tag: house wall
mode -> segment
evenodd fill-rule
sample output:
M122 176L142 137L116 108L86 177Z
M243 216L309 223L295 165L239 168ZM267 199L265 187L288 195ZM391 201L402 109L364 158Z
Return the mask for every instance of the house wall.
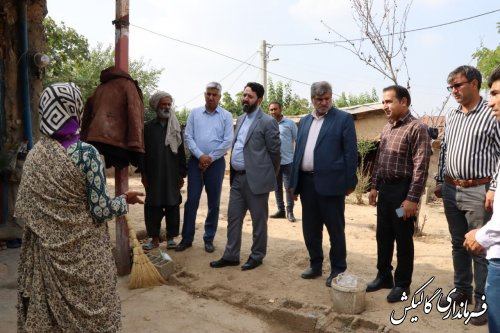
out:
M354 115L355 125L358 140L363 139L374 139L379 137L381 132L383 128L387 122L387 119L384 112L382 110L379 112L372 112Z
M25 140L25 136L22 118L24 106L20 100L21 93L20 64L19 60L22 55L20 51L20 12L22 0L1 0L0 5L0 63L2 70L0 75L2 94L0 109L1 125L0 132L0 152L3 156L8 155L14 156L14 165L17 149ZM22 161L18 161L15 171L2 171L1 176L1 190L0 239L6 239L20 236L13 222L13 210L22 168ZM47 13L47 7L46 0L27 0L28 48L29 61L31 62L31 54L35 52L46 52L46 40L43 27L43 20ZM39 72L30 67L29 82L30 106L34 141L38 140L39 133L38 100L42 90L42 80Z

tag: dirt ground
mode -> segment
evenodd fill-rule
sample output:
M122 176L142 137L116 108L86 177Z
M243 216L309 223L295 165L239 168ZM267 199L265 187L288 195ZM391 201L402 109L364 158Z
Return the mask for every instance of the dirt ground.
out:
M121 298L124 332L264 332L268 333L289 332L425 332L438 331L442 333L470 332L487 333L487 326L477 327L464 323L465 318L444 318L447 313L439 313L435 306L437 299L433 300L430 312L424 313L424 303L411 308L411 302L415 292L432 278L435 279L423 289L424 297L430 298L439 287L446 296L453 287L453 280L450 239L442 206L438 204L423 205L421 209L421 220L425 220L423 236L415 238L415 265L411 294L405 302L389 304L385 299L389 290L366 294L366 309L361 315L340 315L333 310L331 291L324 284L330 270L329 261L326 257L322 277L314 280L301 280L300 275L308 266L308 257L301 231L301 202L296 203L295 214L298 220L295 224L283 219L268 219L268 253L262 266L250 271L242 272L239 266L212 270L208 263L222 256L226 240L227 212L229 186L227 176L224 183L220 214L219 228L214 243L216 249L214 253L206 253L203 248L203 223L206 216L206 199L203 195L198 214L195 239L192 247L183 252L168 251L175 264L175 273L169 280L167 285L148 289L128 290L126 286L128 277L120 277L118 286ZM348 255L348 272L369 281L376 275L375 208L367 205L356 205L349 196L346 207L346 231ZM15 259L18 255L18 250L0 251L0 321L3 332L15 332ZM251 221L248 215L244 222L241 262L245 262L250 252L251 240ZM137 231L144 230L143 206L131 206L129 217ZM143 190L139 178L132 177L129 183L131 189ZM390 318L401 319L405 313L405 306L409 311L400 325L392 325ZM270 194L269 213L276 211L274 195ZM323 245L325 253L329 250L328 235L325 229ZM114 221L109 226L114 240ZM109 179L110 192L114 191L112 179ZM423 294L419 292L414 299L419 300Z

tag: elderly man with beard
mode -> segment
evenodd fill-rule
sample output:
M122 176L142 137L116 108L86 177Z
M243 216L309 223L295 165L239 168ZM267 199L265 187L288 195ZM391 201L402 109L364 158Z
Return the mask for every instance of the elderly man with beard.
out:
M253 234L253 243L248 261L240 268L245 271L256 268L261 265L267 249L268 194L276 189L276 176L279 170L280 162L280 143L278 122L260 109L264 93L264 86L254 82L249 82L244 89L242 102L244 114L238 118L233 143L230 164L230 181L231 185L228 212L227 244L222 258L209 264L212 268L218 268L239 265L243 222L244 217L249 209L252 218Z
M161 221L165 217L166 227L167 248L175 248L176 244L173 238L179 235L180 213L179 206L182 200L180 189L183 185L187 171L185 153L180 125L172 108L173 102L172 96L168 92L158 91L149 99L150 107L156 112L157 117L145 123L144 131L145 151L144 163L140 168L142 178L141 180L146 192L146 197L144 210L145 222L148 235L152 241L143 245L144 249L149 250L159 246Z

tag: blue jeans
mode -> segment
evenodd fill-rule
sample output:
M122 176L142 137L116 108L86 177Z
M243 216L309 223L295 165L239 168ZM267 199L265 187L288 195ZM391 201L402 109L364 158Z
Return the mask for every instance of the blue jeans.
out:
M289 193L290 184L290 180L292 167L292 163L284 165L280 165L280 169L277 178L277 190L275 191L275 195L277 206L279 211L285 211L285 207L283 199L283 184L285 188L287 205L286 208L288 212L293 212L294 201L290 192Z
M465 188L446 183L444 183L442 189L444 208L451 236L453 264L454 268L454 286L460 291L468 295L472 295L473 290L472 285L473 278L475 283L474 297L479 300L484 294L488 263L483 252L477 255L471 254L464 248L463 243L467 232L473 229L482 227L491 217L491 213L486 212L484 207L485 201L485 195L487 191L487 186L483 185Z
M486 302L488 306L487 312L488 314L488 324L489 332L500 332L500 258L489 259L487 282L486 280Z
M199 160L193 157L188 161L188 177L187 200L184 207L184 221L182 231L182 241L186 243L193 243L195 232L195 225L201 194L204 187L207 195L208 207L208 211L205 223L205 232L203 238L205 242L212 242L215 236L217 230L219 215L220 198L225 169L225 158L220 158L213 162L210 167L203 172L198 168Z

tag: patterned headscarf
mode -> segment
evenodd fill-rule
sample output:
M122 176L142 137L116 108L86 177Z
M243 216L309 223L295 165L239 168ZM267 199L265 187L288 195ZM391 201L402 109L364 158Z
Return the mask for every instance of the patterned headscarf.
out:
M56 83L45 88L41 95L39 105L39 113L41 118L40 129L42 133L48 136L53 136L67 123L69 119L74 118L72 122L76 122L78 126L75 130L75 134L79 134L79 126L84 106L80 89L73 83Z

